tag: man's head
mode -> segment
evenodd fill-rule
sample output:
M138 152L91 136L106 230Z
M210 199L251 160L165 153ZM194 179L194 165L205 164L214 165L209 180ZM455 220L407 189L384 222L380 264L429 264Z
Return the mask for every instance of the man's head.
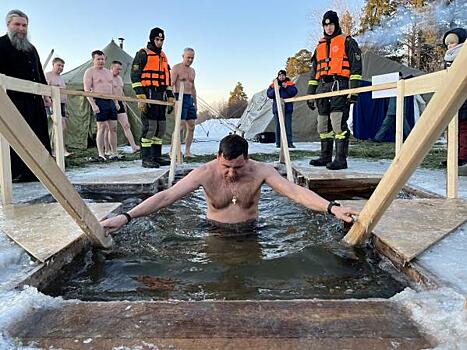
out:
M242 171L248 160L248 143L245 139L238 135L233 134L225 137L221 140L217 157L218 164L225 179L229 181L234 181L242 175Z
M287 74L285 70L279 70L277 77L277 78L280 82L284 82L286 80L286 76Z
M104 68L105 62L105 53L100 50L96 50L92 52L92 58L94 67L100 69Z
M64 60L58 57L55 57L52 62L52 70L55 74L59 75L63 72L64 68L64 64L65 64Z
M194 49L190 48L185 48L182 57L184 66L190 67L194 60L195 53Z
M337 35L335 34L340 34L341 30L340 31L339 19L337 14L335 11L329 10L323 16L322 23L325 35L330 36Z
M113 60L111 64L110 69L113 75L114 76L119 76L122 70L122 64L120 61L116 60Z
M149 40L152 43L157 47L155 48L162 48L164 40L165 40L165 35L164 30L163 30L157 26L156 28L154 28L150 31Z
M19 10L12 10L7 13L6 17L6 21L8 36L12 45L18 50L23 51L29 51L32 49L32 45L28 39L28 16L23 12Z

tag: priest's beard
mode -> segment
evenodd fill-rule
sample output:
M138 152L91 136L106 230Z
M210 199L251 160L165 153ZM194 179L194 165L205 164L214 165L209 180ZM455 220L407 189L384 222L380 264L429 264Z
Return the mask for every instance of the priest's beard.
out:
M29 41L27 35L23 35L16 32L12 32L8 31L8 36L13 47L20 51L28 52L32 50L33 46L32 45Z

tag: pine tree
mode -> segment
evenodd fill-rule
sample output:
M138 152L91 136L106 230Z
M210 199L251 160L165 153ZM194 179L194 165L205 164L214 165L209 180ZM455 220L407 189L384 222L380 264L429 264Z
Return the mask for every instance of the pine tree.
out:
M311 62L312 54L309 50L305 49L300 49L294 56L287 59L286 66L287 75L290 77L294 77L307 72L310 71Z
M222 114L229 118L240 118L246 108L248 104L248 98L241 83L238 81L233 91L230 92L230 96L227 105L224 110Z

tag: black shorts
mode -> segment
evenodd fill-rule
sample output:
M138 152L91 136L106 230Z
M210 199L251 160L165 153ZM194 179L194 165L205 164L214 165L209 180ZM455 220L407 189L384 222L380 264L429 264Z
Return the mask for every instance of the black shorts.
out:
M126 112L126 111L125 107L123 103L123 101L118 101L119 109L118 107L117 114L127 113Z
M110 120L117 120L117 113L115 104L113 100L95 98L95 102L96 104L99 108L99 113L95 114L96 120L98 122L104 122Z

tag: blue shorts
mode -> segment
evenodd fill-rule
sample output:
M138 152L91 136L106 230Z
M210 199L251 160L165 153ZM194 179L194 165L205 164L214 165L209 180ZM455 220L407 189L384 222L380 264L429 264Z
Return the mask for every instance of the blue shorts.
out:
M181 120L196 120L197 118L197 112L195 107L194 104L192 95L188 94L184 94L183 97L183 102L182 109ZM178 100L178 98L179 94L177 92L175 95Z
M100 112L96 114L95 113L96 121L99 122L104 122L110 120L117 120L117 113L115 104L113 100L95 98L95 102L96 104L99 108Z

